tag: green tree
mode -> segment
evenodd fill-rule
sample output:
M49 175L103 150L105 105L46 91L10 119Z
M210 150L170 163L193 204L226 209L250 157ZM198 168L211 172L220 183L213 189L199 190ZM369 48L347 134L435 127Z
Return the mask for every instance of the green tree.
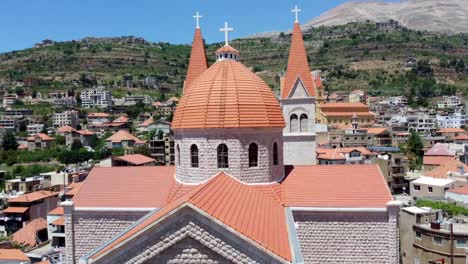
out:
M420 168L422 164L422 158L424 153L423 150L424 145L420 136L419 133L413 129L410 131L410 135L407 142L406 151L406 155L408 156L410 164L410 169L414 170L415 169L420 169Z
M83 146L82 142L76 139L72 142L71 146L71 150L74 151L80 150Z
M18 144L14 133L10 131L8 131L4 134L3 139L3 141L2 146L4 150L15 150L18 148Z

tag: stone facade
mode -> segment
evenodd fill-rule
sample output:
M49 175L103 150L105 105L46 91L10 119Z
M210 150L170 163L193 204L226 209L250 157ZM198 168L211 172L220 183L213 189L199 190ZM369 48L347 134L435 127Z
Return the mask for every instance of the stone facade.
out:
M94 261L93 264L99 264L122 263L131 264L176 263L250 263L254 264L267 263L285 263L239 237L232 234L223 227L205 217L188 207L187 207L180 210L180 211L150 228L143 233L113 252L111 252L101 258Z
M130 225L145 215L148 212L137 212L111 211L107 212L99 211L78 211L74 210L72 217L68 216L65 217L65 227L67 254L74 253L74 262L70 262L68 257L67 259L67 263L77 263L80 258L113 237L121 232ZM69 245L74 245L74 248L69 248ZM70 226L73 226L73 230L70 230ZM68 242L74 240L74 244Z
M283 164L283 145L281 129L269 128L261 128L257 129L216 129L208 130L202 129L180 130L174 130L174 136L176 147L176 176L179 181L186 183L199 183L207 180L218 173L223 171L240 180L246 183L265 183L279 181L284 177ZM217 147L221 144L226 144L228 148L229 158L229 168L217 168ZM258 166L253 167L249 167L249 144L254 143L258 145ZM191 167L190 149L193 144L197 145L199 165L198 168ZM273 146L276 141L278 152L278 162L276 166L273 162Z
M315 124L315 99L309 96L302 84L299 80L292 91L290 98L286 98L281 101L283 116L286 122L286 126L283 130L284 150L284 165L312 165L316 164L316 147Z
M355 212L349 213L331 212L294 212L294 217L297 227L298 238L302 254L304 259L304 263L319 263L323 264L330 263L367 263L371 264L378 263L395 264L399 263L399 253L398 231L397 224L398 212L394 210L389 210L388 214L385 212Z

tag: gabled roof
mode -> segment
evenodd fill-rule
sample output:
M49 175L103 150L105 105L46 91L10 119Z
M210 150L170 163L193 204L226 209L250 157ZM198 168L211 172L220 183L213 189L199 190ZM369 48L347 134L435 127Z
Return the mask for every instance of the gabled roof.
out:
M455 157L451 156L424 156L423 159L423 164L426 165L441 165L445 163L449 162L455 159Z
M76 131L75 132L83 136L90 136L95 135L95 133L89 130L85 129Z
M187 76L184 85L184 92L189 88L192 82L208 69L207 58L202 35L201 29L197 28L195 31L194 38L192 44L191 54L187 71Z
M60 206L59 206L47 213L49 215L63 215L64 213L64 208Z
M6 213L22 213L26 212L29 208L30 207L9 207L5 209L1 212Z
M388 128L382 127L372 127L374 128L369 128L367 129L367 133L370 134L378 135L383 133L388 132Z
M30 260L21 250L17 249L0 249L0 260L6 260L25 261L30 261Z
M456 173L460 173L460 167L464 169L465 173L468 173L468 166L463 163L459 161L454 159L449 160L442 163L436 168L424 174L427 176L437 178L448 178L448 174L451 172Z
M449 145L446 143L436 143L436 144L432 146L432 148L425 153L425 156L454 156L455 153L454 152L449 150Z
M175 111L172 123L172 129L210 128L283 128L285 124L280 106L269 86L260 78L239 62L231 60L218 61L193 82L189 90L185 91L183 96Z
M72 127L68 125L64 125L66 126L63 126L57 129L57 132L60 133L69 133L74 131L76 130Z
M112 122L117 123L125 123L129 122L129 118L127 116L123 115L119 117Z
M157 221L164 218L168 215L172 214L179 208L184 205L189 204L201 210L210 216L230 227L240 234L252 240L259 246L290 262L291 257L285 213L283 206L274 199L264 195L254 187L243 183L223 173L222 172L205 183L200 185L153 214L92 256L93 259L111 250L118 245Z
M46 134L42 133L39 133L39 134L27 138L27 141L35 141L37 137L43 141L53 141L54 139Z
M363 147L358 147L352 148L336 148L332 149L322 148L318 148L316 151L318 155L317 157L318 159L333 160L345 160L346 158L344 154L345 154L349 153L353 151L357 151L361 153L363 155L373 155L370 151Z
M131 164L136 165L141 165L153 162L155 161L155 159L139 154L130 154L132 155L128 155L117 157L114 159L121 161Z
M47 229L47 222L45 219L41 218L36 218L28 223L23 227L12 235L12 241L13 241L19 244L27 246L32 246L30 247L36 246L37 242L36 237L37 237L37 233L42 230Z
M231 46L229 45L225 45L223 46L217 50L216 51L215 53L221 53L226 52L239 53L239 51Z
M17 149L19 150L28 149L28 146L23 144L19 144L21 145L18 145Z
M151 125L151 124L155 122L154 121L153 117L149 117L149 118L145 120L145 121L140 124L139 123L139 127L147 127Z
M468 140L468 135L459 135L461 136L457 136L453 139L458 140Z
M86 116L89 118L97 118L110 117L110 115L106 113L90 113Z
M441 129L437 131L435 132L437 133L465 133L467 132L463 129L459 128L443 128L445 129Z
M25 194L14 198L8 199L9 204L10 203L19 202L31 202L47 198L49 197L58 195L58 193L56 192L48 191L40 190L42 191L38 191Z
M135 141L135 143L140 144L142 144L146 142L144 141L139 139L127 131L125 130L119 130L119 131L113 134L113 135L106 139L106 141L110 141L113 143L119 143L123 141Z
M374 164L360 164L358 165L329 165L301 166L287 167L287 176L282 184L283 192L283 199L285 206L296 207L315 207L346 208L350 207L367 208L386 208L386 204L393 199L388 187L387 183L378 166Z
M456 194L464 195L468 195L468 185L466 185L464 186L448 190L446 191L448 192Z
M313 81L307 57L307 54L304 43L301 28L299 23L295 23L292 35L291 43L287 68L286 73L281 91L281 96L283 99L289 97L292 90L298 79L299 78L302 82L310 97L315 97L315 90L314 92L315 85Z

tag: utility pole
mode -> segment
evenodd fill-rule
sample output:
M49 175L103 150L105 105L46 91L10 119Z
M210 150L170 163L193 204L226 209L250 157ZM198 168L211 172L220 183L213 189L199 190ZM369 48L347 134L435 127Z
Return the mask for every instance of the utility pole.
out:
M450 223L450 239L451 243L450 254L451 264L454 264L454 242L453 227L453 223Z

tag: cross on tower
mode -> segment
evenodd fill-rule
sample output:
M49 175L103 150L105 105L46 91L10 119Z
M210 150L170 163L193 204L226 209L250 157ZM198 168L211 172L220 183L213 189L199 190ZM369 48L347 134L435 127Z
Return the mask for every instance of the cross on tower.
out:
M225 32L225 45L229 45L229 33L230 31L234 31L234 29L228 27L228 23L226 21L225 24L224 28L221 28L220 30L221 32Z
M202 17L201 14L200 16L198 10L195 15L195 16L192 17L196 19L196 28L200 28L199 22Z
M299 10L297 4L293 10L291 10L294 14L295 12L295 22L298 23L299 21L299 12L303 11L300 9Z

